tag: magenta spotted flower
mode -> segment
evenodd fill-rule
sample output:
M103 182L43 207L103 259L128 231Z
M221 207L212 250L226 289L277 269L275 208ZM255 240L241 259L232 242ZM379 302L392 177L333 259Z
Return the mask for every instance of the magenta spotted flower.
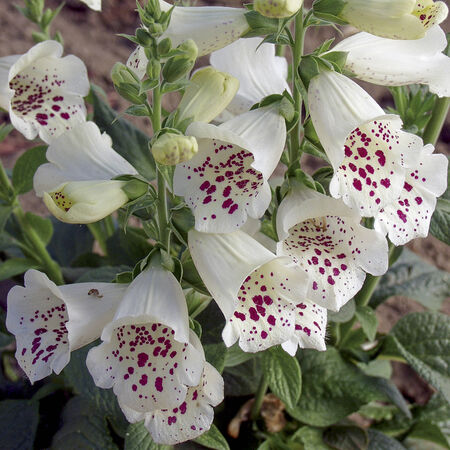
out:
M90 343L99 337L104 327L112 319L128 285L108 283L77 283L69 285L57 286L44 274L32 269L25 273L25 287L14 286L8 294L8 304L6 325L9 331L15 335L17 344L16 357L17 361L32 383L50 375L53 371L58 374L66 366L70 359L70 352Z
M55 41L45 41L35 45L24 55L16 55L0 58L0 106L9 111L11 123L27 138L32 140L39 134L40 138L48 143L54 138L59 136L77 124L86 120L86 110L83 98L89 93L89 82L85 65L80 59L72 55L61 57L63 50L62 45Z
M341 201L329 197L307 188L295 188L281 203L277 213L277 229L280 240L278 244L278 255L288 256L305 271L311 278L307 297L321 306L334 311L338 310L360 290L365 280L366 272L376 275L383 275L388 267L388 250L386 238L379 232L365 228L360 225L360 217L357 212L349 208Z
M270 187L267 181L277 165L284 147L286 132L284 120L275 108L266 107L248 112L218 126L197 122L190 125L187 130L187 134L195 137L198 143L199 151L190 161L177 165L174 176L174 193L183 197L192 210L195 217L195 227L198 231L224 233L235 231L247 221L248 216L258 218L262 216L270 203L271 197Z
M362 217L375 217L376 229L388 234L392 242L397 245L403 244L417 237L427 236L430 221L436 202L436 197L445 191L447 180L446 170L447 162L444 156L431 154L434 150L432 146L425 147L421 138L413 134L401 131L402 121L398 116L385 114L381 108L363 89L346 77L335 72L326 71L315 77L310 84L308 94L311 118L320 140L334 169L334 175L330 184L330 192L333 197L343 199L344 203L357 211ZM414 196L409 194L414 187ZM434 180L429 180L432 172Z
M308 276L287 257L278 257L241 230L225 234L215 234L203 233L192 230L189 234L189 248L196 267L205 284L224 315L226 322L222 335L225 344L231 347L237 340L243 350L249 352L257 352L282 343L284 349L294 355L298 346L325 350L324 340L326 329L326 310L307 299L305 295L308 287Z

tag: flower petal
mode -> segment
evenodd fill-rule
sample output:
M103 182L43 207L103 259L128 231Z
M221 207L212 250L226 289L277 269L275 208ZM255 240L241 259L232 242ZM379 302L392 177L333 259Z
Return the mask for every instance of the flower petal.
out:
M220 70L229 73L237 78L240 82L240 87L237 95L227 109L234 114L238 115L250 110L253 105L271 94L281 94L284 90L291 91L287 82L287 62L285 58L275 56L275 44L263 43L260 37L241 39L226 47L211 54L210 59L211 65Z
M59 373L70 360L70 352L97 339L106 323L111 320L125 290L125 286L109 283L82 283L63 286L57 286L44 274L35 270L30 270L25 273L25 287L15 286L8 295L8 303L7 328L16 336L17 344L16 359L32 383L41 379L53 372Z
M101 0L80 0L84 3L90 8L93 10L97 11L101 11Z
M148 63L148 58L146 57L144 47L138 45L135 50L131 54L127 61L126 65L141 79L145 76L146 72L146 67Z
M119 175L126 174L137 174L137 170L113 149L111 139L106 133L102 134L96 124L92 122L84 122L52 141L46 152L46 158L50 162L39 167L34 177L34 188L38 196L42 196L44 192L50 192L63 183L71 181L82 181L109 180Z
M444 155L432 154L434 148L430 145L426 145L420 153L420 162L415 166L408 168L403 189L398 199L385 206L376 216L375 227L385 234L389 233L389 239L396 245L403 245L416 237L427 237L431 219L436 203L436 197L442 195L447 185L447 174L448 160Z
M395 86L413 84L428 84L431 91L441 97L450 97L450 78L448 74L450 70L450 58L442 53L447 44L445 33L438 25L428 31L424 38L415 40L398 40L381 38L367 33L358 33L340 42L332 50L348 52L345 68L354 73L357 78L376 84L388 86Z
M6 110L10 109L9 108L9 102L11 97L13 93L9 87L9 73L11 68L17 61L22 55L11 55L9 56L1 57L0 60L0 107Z
M62 46L55 41L45 41L36 45L18 59L10 70L8 79L11 95L9 112L11 121L16 128L29 139L33 139L37 134L46 142L60 135L79 123L85 121L86 111L83 99L89 92L89 82L85 65L80 59L72 55L61 58Z

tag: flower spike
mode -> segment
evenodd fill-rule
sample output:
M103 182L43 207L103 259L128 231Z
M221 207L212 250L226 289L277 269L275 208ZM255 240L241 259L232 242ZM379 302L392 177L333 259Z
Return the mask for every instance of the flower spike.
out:
M32 269L25 272L24 287L14 286L8 294L8 305L6 325L9 331L15 335L17 344L16 359L32 383L50 375L53 370L58 375L70 360L70 352L90 343L99 337L103 328L112 318L125 292L127 285L111 283L77 283L69 285L57 286L44 274Z
M83 99L89 92L89 82L85 65L80 59L72 55L61 58L63 47L57 41L44 41L36 45L23 55L18 55L0 58L0 106L9 111L11 123L28 139L33 139L39 134L40 138L48 143L78 124L86 120L86 110Z
M430 28L423 39L413 40L396 40L381 38L365 33L358 33L340 42L332 50L348 52L345 68L354 74L359 79L376 84L388 86L398 86L412 84L425 84L429 86L430 91L441 97L450 97L450 58L441 52L448 46L445 33L438 25Z
M388 267L388 249L385 237L380 233L360 226L360 217L357 212L347 207L342 201L331 198L307 188L295 188L281 203L277 213L277 228L280 238L277 255L291 257L293 261L309 274L312 280L307 295L309 299L330 310L337 311L362 288L366 271L374 275L383 275Z
M222 335L225 345L231 346L239 339L239 345L244 351L253 352L261 351L278 344L284 344L284 348L291 353L295 353L297 345L325 350L324 342L326 322L326 310L317 306L305 298L308 281L307 275L299 268L294 266L287 257L278 257L272 253L248 235L240 231L227 234L208 234L191 230L188 237L191 256L202 279L224 315L226 322Z

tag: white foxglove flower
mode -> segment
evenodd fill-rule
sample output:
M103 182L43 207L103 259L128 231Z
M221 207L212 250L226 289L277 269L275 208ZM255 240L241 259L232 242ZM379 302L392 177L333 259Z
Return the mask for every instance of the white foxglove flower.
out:
M59 374L69 361L71 352L99 338L103 328L112 318L125 292L127 285L91 282L57 286L44 274L31 268L24 274L25 287L14 286L8 294L8 303L6 325L9 331L15 335L17 344L16 359L32 383L50 375L52 371Z
M445 192L447 185L447 178L448 160L446 156L441 154L432 154L435 148L429 144L420 151L417 164L406 168L405 183L398 199L385 206L377 215L375 221L375 228L388 235L390 240L396 245L404 245L412 239L419 237L426 237L428 234L431 218L436 206L436 198Z
M211 54L210 62L213 67L230 74L237 78L240 84L239 90L227 109L230 117L249 111L252 106L267 96L274 94L282 94L285 90L290 91L287 81L288 66L286 58L275 55L275 44L263 43L260 37L241 39L226 47Z
M277 214L277 229L280 240L277 254L289 257L310 275L311 283L306 297L328 309L337 311L361 289L367 272L376 275L383 275L388 269L388 246L384 235L373 230L367 229L360 225L360 217L357 211L350 209L341 201L329 197L307 188L296 188L287 195L280 205Z
M195 215L195 227L198 231L224 233L234 231L245 223L248 216L258 218L263 215L271 200L271 192L267 181L277 165L284 147L286 136L285 122L276 109L269 106L248 112L219 126L195 122L188 127L186 134L193 136L198 140L199 151L191 160L176 167L174 178L174 193L183 196Z
M272 18L282 18L289 17L296 13L301 7L303 3L303 0L254 0L254 10L255 10L264 16Z
M101 0L81 0L81 2L85 3L88 7L96 11L101 11Z
M63 50L62 45L55 41L44 41L36 45L23 55L8 56L0 59L0 106L9 111L11 123L28 139L33 139L39 134L40 138L47 143L69 130L76 125L86 120L86 110L83 99L89 92L89 82L85 65L80 59L72 55L61 58Z
M423 0L340 0L344 5L342 10L339 14L339 16L360 30L379 36L394 39L418 39L423 37L429 28L444 21L448 14L448 8L443 1Z
M402 123L400 117L393 115L386 115L373 99L360 87L344 76L335 72L323 72L311 81L308 93L310 112L315 129L334 169L334 175L330 184L330 192L334 198L342 198L345 203L359 212L360 216L377 218L379 213L387 210L392 217L392 209L405 195L404 189L408 173L415 173L414 180L419 182L415 171L421 171L424 157L427 161L426 167L434 167L436 178L432 187L425 187L425 192L435 197L446 183L446 177L439 166L445 165L441 157L426 158L431 152L429 147L425 149L421 138L401 130ZM422 198L423 207L405 210L396 208L395 212L403 224L397 231L397 225L391 218L383 217L384 226L378 226L378 230L389 231L390 236L404 234L401 239L397 236L393 242L406 242L424 233L424 228L417 224L426 218L428 224L436 203L427 197L425 202ZM422 183L429 182L428 174L422 178Z
M445 33L438 25L430 28L422 39L412 40L397 40L381 38L367 33L358 33L340 42L332 50L348 52L345 68L353 73L359 79L376 84L388 86L396 86L412 84L425 84L429 86L430 91L441 97L450 97L450 58L441 52L448 46Z
M43 198L51 213L55 215L59 220L70 223L89 223L97 221L105 217L128 202L128 197L122 189L126 182L111 179L124 174L136 175L136 171L126 160L113 150L111 138L105 133L101 134L97 126L92 122L84 122L52 141L46 153L48 163L39 167L34 176L34 188L38 196Z
M145 413L135 411L125 406L120 405L128 421L134 423L144 420L145 426L150 433L154 442L159 444L174 445L197 437L207 431L211 426L214 416L213 406L215 406L222 402L224 395L224 383L222 377L212 365L206 362L205 363L202 375L199 385L188 388L185 400L181 404L174 408L157 410Z
M294 353L297 345L325 350L326 310L314 304L305 298L308 282L307 274L296 266L286 257L278 257L242 231L225 234L209 234L190 230L189 235L189 247L193 261L203 281L224 315L226 322L222 337L226 346L232 346L238 339L240 347L245 351L253 352L261 351L281 343L287 352Z
M153 264L132 281L113 319L104 329L101 336L102 344L89 350L86 364L96 384L102 388L113 388L121 405L138 412L144 413L162 409L174 409L185 401L188 388L199 384L205 361L203 353L199 348L195 335L190 335L186 302L181 287L173 274Z
M170 37L173 49L187 39L192 39L196 44L198 48L198 56L202 56L224 47L230 44L236 40L250 28L245 17L247 10L243 8L236 8L211 6L189 7L175 6L172 12L170 23L167 29L160 38L162 39ZM143 77L148 61L142 47L138 46L130 56L127 62L127 66L134 70L138 76ZM160 0L160 7L162 11L168 11L174 6L167 2Z

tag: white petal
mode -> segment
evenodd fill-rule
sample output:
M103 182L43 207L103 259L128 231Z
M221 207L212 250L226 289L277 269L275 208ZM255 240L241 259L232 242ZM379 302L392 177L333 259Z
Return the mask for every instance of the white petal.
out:
M252 105L272 94L281 94L285 90L290 91L286 80L287 74L287 62L285 58L275 56L275 44L263 43L261 38L254 38L240 39L232 44L211 54L210 61L211 65L238 78L240 82L240 87L237 96L227 109L235 114L240 114L249 110Z
M202 7L188 7L176 6L173 10L169 26L161 38L169 37L174 48L187 39L193 39L198 47L199 56L205 55L228 45L235 41L245 32L250 28L245 17L246 10L242 8L218 7L200 6ZM166 2L160 1L162 11L166 10L172 6Z
M16 359L29 378L33 382L43 378L52 372L59 373L70 360L70 352L97 339L106 323L111 320L124 292L124 286L107 283L83 283L57 287L45 274L34 270L30 270L25 273L25 287L15 286L8 295L8 303L7 328L16 335L17 343Z
M254 168L255 161L250 144L235 133L214 125L196 122L190 125L187 130L187 134L196 137L199 147L199 151L190 161L177 165L174 176L174 193L183 196L193 211L195 218L195 226L198 231L225 233L234 231L245 223L249 214L253 216L263 214L270 202L270 194L268 185L261 172Z
M359 224L360 217L344 205L340 200L336 200L309 189L293 190L282 202L277 214L277 225L282 241L278 243L278 254L288 256L310 275L312 281L306 297L327 309L338 310L360 290L365 278L364 270L378 275L387 271L388 251L386 239L380 233L366 229Z
M11 121L16 128L24 134L26 138L32 139L38 134L46 142L60 135L79 123L85 121L86 111L83 99L89 92L89 82L85 65L80 59L72 55L61 58L62 46L54 41L46 41L36 45L25 54L20 57L10 70L9 77L9 87L15 91L10 103L9 109Z
M121 156L113 150L111 138L106 133L102 134L94 122L84 122L52 141L46 153L48 163L39 167L34 177L34 188L38 196L42 196L44 192L50 192L63 183L75 181L109 180L119 175L126 174L137 174L136 170Z
M344 40L334 47L332 51L343 51L348 52L346 64L346 69L354 73L357 78L373 83L388 86L395 86L413 84L426 84L430 86L430 91L442 97L450 96L450 58L442 53L447 44L445 34L439 26L435 26L428 31L424 38L416 40L398 40L381 38L367 33L359 33Z
M9 103L10 99L14 93L9 87L9 73L11 68L22 55L11 55L9 56L1 57L0 60L0 107L6 110L10 109L9 108Z
M311 80L308 91L308 99L311 117L318 136L335 170L339 166L344 157L344 146L346 139L350 132L362 124L375 118L384 115L382 108L358 85L343 75L334 72L326 71Z
M80 0L84 3L90 8L96 11L101 11L101 0Z
M146 67L148 63L148 59L145 54L144 47L138 46L131 54L127 61L126 65L141 79L145 76L146 72Z
M327 314L327 310L307 300L303 300L302 302L296 305L295 333L291 340L282 344L283 349L288 352L291 356L295 356L298 347L301 348L312 348L321 351L325 351L326 349L325 338L326 334Z
M431 218L436 204L436 197L440 195L445 191L447 184L447 175L448 159L442 154L431 155L434 148L428 144L421 152L419 163L414 167L408 168L404 186L399 198L393 201L376 215L375 228L388 235L391 241L396 245L403 245L416 237L427 237Z

